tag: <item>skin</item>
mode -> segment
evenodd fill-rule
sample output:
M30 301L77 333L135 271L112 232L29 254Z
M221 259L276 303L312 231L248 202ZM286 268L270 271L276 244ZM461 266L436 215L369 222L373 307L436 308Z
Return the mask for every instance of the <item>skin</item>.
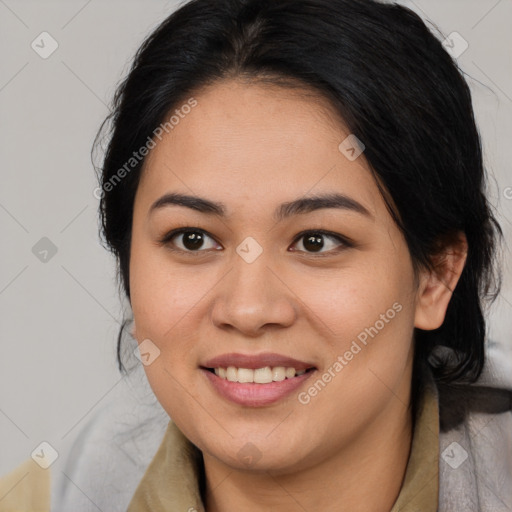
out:
M447 247L435 274L424 270L415 278L407 244L388 212L363 155L351 162L337 147L350 133L324 99L277 87L234 80L219 82L193 94L199 104L148 154L134 204L130 270L131 301L135 322L134 334L139 343L148 338L160 349L160 356L144 368L155 395L183 433L203 452L207 482L206 509L210 512L315 510L390 511L400 491L410 451L411 435L410 391L411 387L413 328L434 329L442 324L449 300L465 263L466 244L462 234L458 244ZM274 404L262 407L247 407L233 404L217 394L198 367L209 358L229 352L252 354L275 352L314 364L321 376L366 328L371 326L397 302L403 309L306 405L299 403L296 392ZM345 194L365 207L370 216L344 209L326 208L275 221L272 214L279 205L306 196L334 192ZM225 204L227 215L223 218L173 204L150 212L153 203L170 191L197 196ZM159 242L172 228L199 228L209 233L199 251L187 251L181 234L164 244ZM352 246L325 236L322 257L296 237L302 230L328 230L352 241ZM238 255L236 248L250 235L264 251L250 264ZM248 468L237 453L250 442L259 455ZM298 391L307 390L316 377Z

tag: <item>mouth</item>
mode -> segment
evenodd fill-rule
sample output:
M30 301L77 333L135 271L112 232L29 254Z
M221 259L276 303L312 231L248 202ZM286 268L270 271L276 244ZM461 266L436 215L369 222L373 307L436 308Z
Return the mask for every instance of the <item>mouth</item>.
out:
M254 369L248 368L239 368L232 366L226 367L207 368L203 367L201 368L214 374L221 379L231 382L262 384L268 384L272 382L281 382L285 380L294 378L316 370L316 368L312 367L305 369L298 370L293 367L288 367L280 366L272 367L268 366Z
M259 407L272 404L284 398L300 388L318 369L314 364L275 354L266 353L255 356L240 354L227 354L211 359L199 368L217 394L231 402L240 405L251 407Z

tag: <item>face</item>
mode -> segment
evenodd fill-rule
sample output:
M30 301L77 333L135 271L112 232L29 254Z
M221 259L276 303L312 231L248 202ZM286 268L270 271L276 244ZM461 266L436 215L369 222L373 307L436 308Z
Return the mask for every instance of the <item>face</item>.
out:
M322 99L271 86L229 81L210 86L194 96L198 104L156 143L147 158L135 200L130 265L130 286L136 338L149 354L145 371L156 397L181 430L205 455L233 468L252 468L287 472L317 463L343 450L391 417L404 414L410 391L413 332L418 305L413 269L406 242L389 214L362 153L356 160L348 142L340 146L350 133Z

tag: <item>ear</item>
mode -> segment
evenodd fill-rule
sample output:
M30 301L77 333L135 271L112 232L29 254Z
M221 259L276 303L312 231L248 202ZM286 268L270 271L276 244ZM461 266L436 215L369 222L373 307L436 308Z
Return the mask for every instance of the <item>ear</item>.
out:
M434 271L422 270L420 274L420 283L418 287L415 315L415 327L424 330L433 330L439 328L444 321L448 305L462 272L467 258L467 240L464 232L458 232L450 241L444 244L442 248L433 258Z

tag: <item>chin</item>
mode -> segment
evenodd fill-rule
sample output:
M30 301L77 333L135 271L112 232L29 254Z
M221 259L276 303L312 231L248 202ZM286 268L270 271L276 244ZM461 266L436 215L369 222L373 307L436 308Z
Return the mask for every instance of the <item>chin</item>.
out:
M286 474L297 470L303 464L308 454L303 453L290 443L286 444L280 441L270 441L263 438L260 440L255 440L249 436L242 436L234 439L230 438L224 446L220 443L210 446L206 442L205 450L212 456L219 460L226 465L236 470L256 472L271 472L274 474Z

